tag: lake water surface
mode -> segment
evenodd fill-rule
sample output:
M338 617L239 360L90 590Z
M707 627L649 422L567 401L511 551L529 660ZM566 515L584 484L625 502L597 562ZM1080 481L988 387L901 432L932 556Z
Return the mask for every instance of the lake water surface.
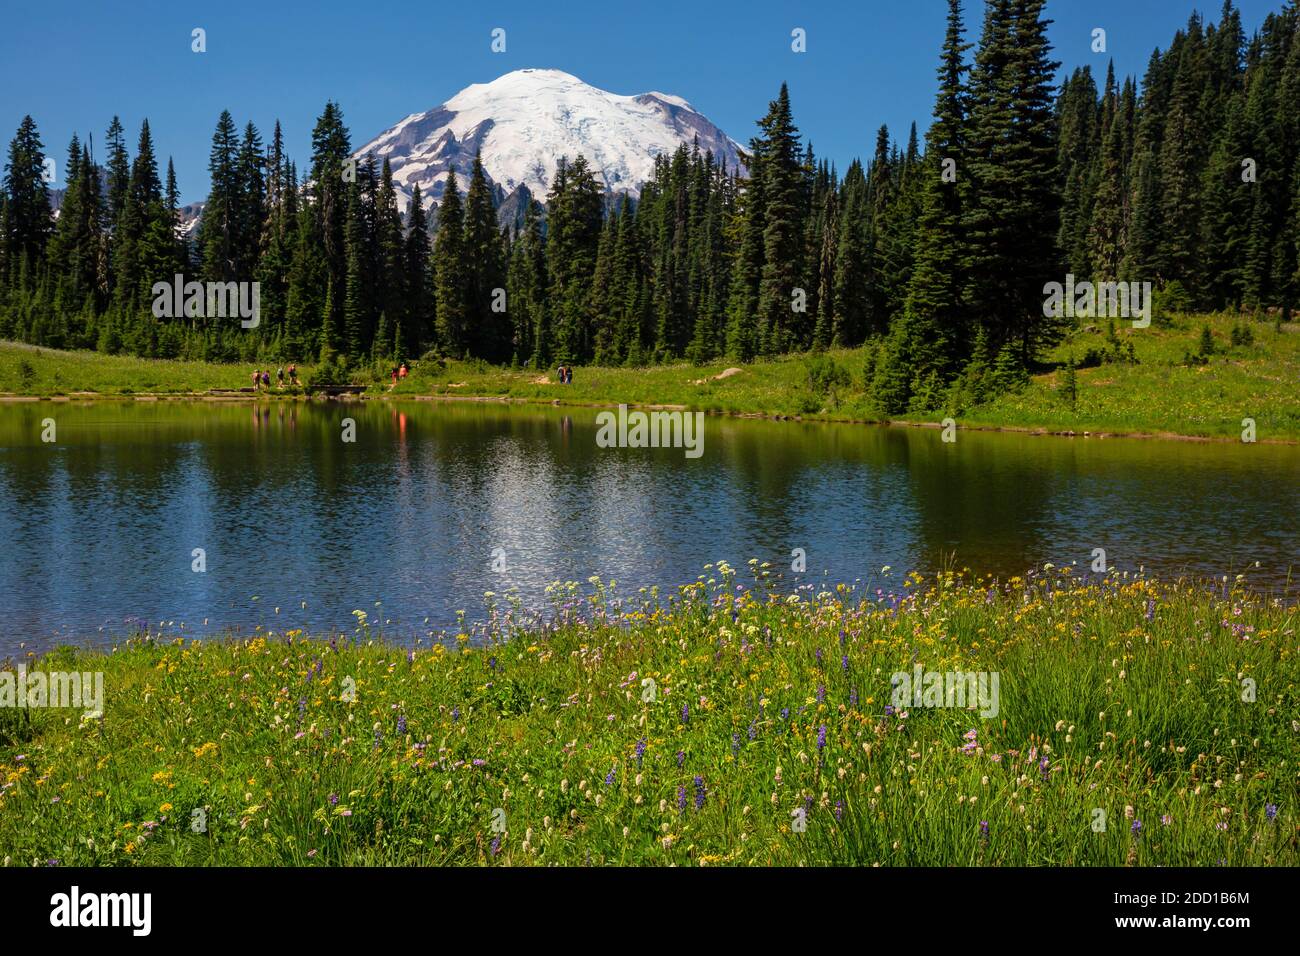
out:
M1289 446L1044 437L963 431L948 445L937 430L706 418L702 456L691 460L679 449L606 449L597 446L597 410L479 403L44 403L0 404L0 656L57 640L105 642L128 631L127 618L168 623L193 635L255 627L351 630L358 607L405 640L483 613L483 592L516 588L528 607L545 607L544 586L556 580L616 579L624 596L643 586L687 584L720 558L742 570L749 558L771 561L791 582L853 582L899 588L904 571L950 566L1006 576L1046 563L1090 565L1094 548L1104 548L1110 565L1166 575L1244 573L1258 585L1282 590L1300 561L1300 448ZM806 551L807 574L789 571L795 548ZM56 421L56 442L40 440L46 418ZM355 419L355 443L342 441L344 418ZM193 570L195 548L204 549L206 572Z

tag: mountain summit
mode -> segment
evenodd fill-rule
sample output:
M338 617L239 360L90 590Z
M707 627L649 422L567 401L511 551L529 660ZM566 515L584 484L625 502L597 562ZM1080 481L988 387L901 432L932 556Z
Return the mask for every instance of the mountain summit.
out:
M466 186L476 150L481 150L486 173L504 196L524 185L535 198L544 200L561 158L583 155L609 192L638 195L642 183L651 178L655 157L697 140L701 151L709 150L731 170L739 166L738 144L680 97L657 92L621 96L594 87L563 71L521 68L486 84L473 84L433 110L410 115L357 150L358 159L373 151L378 162L388 158L403 212L416 182L429 201L441 198L450 168L454 165L462 191Z

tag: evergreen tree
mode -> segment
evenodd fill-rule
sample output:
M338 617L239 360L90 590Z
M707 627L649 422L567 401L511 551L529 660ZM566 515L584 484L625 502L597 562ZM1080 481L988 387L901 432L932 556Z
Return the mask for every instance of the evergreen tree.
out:
M24 117L9 145L4 171L4 187L7 198L5 231L3 237L12 280L14 273L34 277L37 266L42 262L53 228L53 222L48 186L45 179L45 156L35 122L30 115Z
M236 281L239 275L240 255L239 247L243 199L243 192L238 161L239 146L235 124L229 111L222 111L213 136L208 165L211 184L200 225L198 238L205 280L217 282Z
M1057 172L1056 124L1050 91L1056 63L1050 60L1042 0L990 0L972 81L969 205L963 212L963 228L967 236L962 265L967 277L966 299L1000 351L1002 344L1015 341L1020 363L1027 363L1034 349L1050 343L1061 333L1058 325L1042 317L1043 286L1060 270L1055 243L1059 227L1059 197L1056 192Z
M430 272L431 247L429 239L427 215L423 207L423 199L418 182L413 187L407 215L408 225L404 243L404 264L405 274L402 286L406 299L402 323L404 336L403 351L417 355L434 343L432 302L434 292Z
M859 161L850 164L841 187L840 207L842 211L835 265L832 324L832 343L838 346L847 347L861 343L867 331L868 276L870 247L868 233L869 208L866 176Z
M348 184L346 201L345 230L346 264L343 315L343 353L350 358L362 357L368 352L369 338L366 333L371 306L365 263L367 255L366 226L363 216L360 184L354 182Z
M265 158L260 136L252 122L246 124L236 159L235 179L238 206L234 223L235 234L233 238L234 272L239 281L252 281L262 249L262 236L267 212L266 207Z
M580 156L571 164L566 164L558 171L548 198L548 224L547 249L549 288L547 317L551 341L545 349L557 360L564 363L580 362L590 358L589 283L595 267L596 252L603 219L603 194L584 156Z
M110 224L116 225L124 208L130 179L130 169L129 160L125 144L124 131L119 118L114 116L107 131L106 144L108 153L107 166L107 206L106 211Z
M966 159L967 96L963 85L965 51L970 47L963 40L961 0L949 0L947 28L938 72L940 87L935 106L935 121L929 130L923 171L922 202L915 245L915 265L908 291L905 310L915 318L919 334L933 343L936 355L951 366L966 352L970 335L962 309L962 290L967 281L959 266L964 238L961 228L964 180L960 174Z
M462 245L462 253L465 257L466 337L469 350L477 356L499 363L510 360L509 342L511 334L507 312L510 304L507 297L503 300L497 290L505 290L505 280L501 241L492 195L482 164L480 155L476 153L465 203Z
M764 206L763 263L759 288L759 347L765 354L775 354L791 348L794 343L793 294L802 273L802 241L804 212L800 201L803 182L799 159L798 132L793 122L787 85L783 83L777 98L760 124L762 132L762 166Z
M1098 161L1098 172L1090 220L1083 224L1087 231L1087 267L1080 275L1090 275L1099 282L1119 279L1123 251L1126 245L1128 193L1125 175L1125 125L1118 96L1108 93L1104 107L1108 120L1103 123L1104 141Z
M406 287L407 263L402 224L389 159L385 158L382 163L378 190L376 195L374 232L376 282L375 307L389 320L390 330L386 336L381 330L376 330L376 338L384 342L384 347L391 350L396 331L400 328L405 329L403 318L410 298Z
M450 356L459 358L466 354L469 342L466 262L464 254L464 218L454 168L449 173L438 212L438 225L433 254L433 264L435 288L437 337L440 346Z
M317 220L316 231L319 235L324 264L336 294L330 299L330 306L337 310L342 308L342 297L338 292L346 287L346 258L345 227L349 181L356 181L356 164L349 161L350 139L339 107L331 101L327 103L313 130L312 137L312 160L310 176L312 207ZM327 317L326 327L342 328L342 314Z
M765 206L763 178L761 174L763 145L757 138L751 144L751 153L748 158L749 178L738 186L735 220L732 231L739 234L738 249L733 262L728 300L728 314L726 354L736 361L749 361L759 350L759 338L756 319L759 307L759 293L765 258Z

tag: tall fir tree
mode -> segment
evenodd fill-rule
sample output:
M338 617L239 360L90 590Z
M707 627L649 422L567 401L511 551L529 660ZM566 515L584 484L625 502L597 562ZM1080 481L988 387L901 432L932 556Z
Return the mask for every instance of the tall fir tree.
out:
M469 341L466 261L464 254L464 216L454 168L449 171L438 213L438 225L433 254L433 265L435 289L437 338L440 347L451 357L459 358L467 354Z

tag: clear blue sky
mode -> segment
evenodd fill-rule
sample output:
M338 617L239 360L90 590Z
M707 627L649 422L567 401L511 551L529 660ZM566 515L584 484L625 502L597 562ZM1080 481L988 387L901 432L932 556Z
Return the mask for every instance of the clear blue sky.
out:
M149 0L63 0L8 4L0 39L0 133L5 144L26 112L35 118L47 150L59 162L59 187L69 136L92 131L100 159L104 131L113 114L121 115L132 151L141 119L148 116L161 162L174 156L184 202L205 198L207 153L219 111L229 108L240 126L251 119L268 138L276 117L281 120L291 155L305 168L312 126L326 99L339 101L356 145L407 115L436 106L467 86L525 66L563 69L598 87L625 94L657 90L682 96L736 139L745 143L783 79L789 82L796 122L818 151L844 168L850 159L870 153L878 124L885 122L900 141L914 119L923 135L929 121L946 9L945 0L837 0L813 4L762 0L621 3L556 0L522 3L317 0L311 3ZM1064 69L1090 63L1101 77L1111 55L1120 75L1141 74L1154 47L1164 48L1194 8L1217 20L1221 0L1049 0L1053 42ZM1248 36L1285 0L1237 0ZM984 0L965 0L967 32L977 36ZM1092 28L1107 29L1107 55L1091 52ZM207 53L191 53L191 29L207 29ZM807 53L791 53L791 29L807 30ZM507 52L490 52L494 27L506 29Z

